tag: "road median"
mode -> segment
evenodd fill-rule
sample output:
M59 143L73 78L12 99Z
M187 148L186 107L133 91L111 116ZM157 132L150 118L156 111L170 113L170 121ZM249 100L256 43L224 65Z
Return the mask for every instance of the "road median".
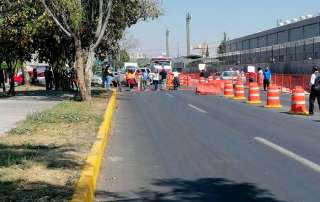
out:
M98 132L96 141L94 142L91 150L84 165L81 173L80 178L76 186L76 189L71 201L74 202L92 202L94 199L94 194L96 187L96 183L100 170L101 164L104 154L105 149L108 142L109 137L109 133L112 120L113 113L116 103L116 95L115 90L110 99L104 116L104 120L101 125Z

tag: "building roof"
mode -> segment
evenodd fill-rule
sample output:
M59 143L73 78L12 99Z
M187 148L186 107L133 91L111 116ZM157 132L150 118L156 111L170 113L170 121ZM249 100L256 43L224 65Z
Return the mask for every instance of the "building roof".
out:
M320 21L320 16L317 16L303 20L297 21L298 22L293 22L289 24L277 27L266 30L252 34L238 38L233 39L228 41L228 43L230 43L242 41L254 38L262 37L263 36L274 33L288 30L311 24L319 23Z

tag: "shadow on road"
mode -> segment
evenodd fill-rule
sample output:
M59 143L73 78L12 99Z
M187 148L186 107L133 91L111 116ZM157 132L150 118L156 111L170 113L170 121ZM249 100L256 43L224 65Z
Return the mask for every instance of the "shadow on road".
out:
M135 202L139 201L154 202L216 202L283 202L274 198L268 190L258 188L255 184L249 183L237 183L221 178L206 178L193 181L192 180L176 179L165 179L155 180L151 185L161 189L165 189L170 191L156 191L142 188L129 194L136 196L134 198L125 196L125 193L114 193L98 191L96 193L97 202L102 202L106 201L111 202Z

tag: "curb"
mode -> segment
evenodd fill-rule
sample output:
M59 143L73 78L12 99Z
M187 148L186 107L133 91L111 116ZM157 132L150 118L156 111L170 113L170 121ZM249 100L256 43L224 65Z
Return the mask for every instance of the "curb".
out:
M104 119L99 129L96 140L93 144L91 149L83 166L81 172L80 177L76 185L74 193L72 197L71 202L94 202L94 197L96 186L97 178L99 175L101 163L103 158L106 146L108 142L111 123L112 121L113 112L115 108L116 104L116 93L114 90L108 103L106 111L104 115Z

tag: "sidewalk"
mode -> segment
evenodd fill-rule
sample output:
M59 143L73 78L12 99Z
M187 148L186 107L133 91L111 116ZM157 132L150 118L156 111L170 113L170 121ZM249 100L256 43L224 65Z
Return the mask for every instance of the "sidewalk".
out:
M47 93L44 91L36 91L32 92L22 93L17 93L17 97L5 98L0 98L0 136L11 129L15 127L17 122L24 120L28 115L45 110L52 107L58 103L63 100L69 96L59 92L53 92Z

